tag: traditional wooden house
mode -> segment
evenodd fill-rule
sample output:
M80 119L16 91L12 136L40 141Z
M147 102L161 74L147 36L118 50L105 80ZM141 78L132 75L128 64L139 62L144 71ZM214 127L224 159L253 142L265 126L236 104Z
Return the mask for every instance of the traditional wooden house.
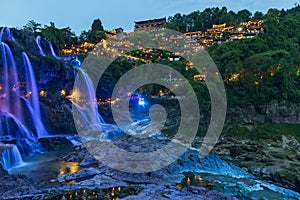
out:
M158 19L152 19L143 21L139 21L135 22L134 30L136 31L141 30L159 30L163 28L165 28L166 22L166 18L160 18Z

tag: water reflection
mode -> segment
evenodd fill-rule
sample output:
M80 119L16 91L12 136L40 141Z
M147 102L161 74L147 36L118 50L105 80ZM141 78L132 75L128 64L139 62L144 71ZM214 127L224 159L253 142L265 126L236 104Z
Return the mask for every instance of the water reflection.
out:
M47 198L52 199L59 199L63 200L76 199L80 200L83 199L87 200L96 199L117 200L117 199L132 195L136 195L143 189L140 187L132 187L128 186L130 187L117 187L101 189L92 189L94 190L88 189L81 189L70 191L64 191L49 195Z
M216 184L212 182L208 182L207 180L200 176L195 175L188 173L184 179L183 179L181 183L176 185L178 189L187 188L185 187L194 186L203 187L209 190L211 190L213 185Z
M79 169L78 163L76 162L60 162L58 167L59 167L59 175L69 174L70 173L74 173L78 171Z
M45 152L40 154L36 154L28 157L23 158L25 165L15 168L10 171L10 174L23 174L30 178L37 183L49 183L50 180L55 179L56 179L58 175L61 175L70 173L74 173L78 171L79 171L80 167L78 162L67 162L58 160L59 157L65 155L69 152L71 151L71 149L65 148L62 150L49 152Z

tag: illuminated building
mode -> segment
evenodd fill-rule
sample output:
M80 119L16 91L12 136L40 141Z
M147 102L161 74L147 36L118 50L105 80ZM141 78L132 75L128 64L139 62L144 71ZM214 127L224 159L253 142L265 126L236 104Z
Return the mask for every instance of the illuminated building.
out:
M226 23L223 24L215 25L211 26L213 27L209 29L207 29L207 33L211 38L215 39L219 39L224 38L224 32L232 32L234 30L234 26L228 26L227 28Z
M205 81L206 79L206 74L196 74L198 75L194 75L194 80L199 81Z
M139 21L135 22L134 30L136 31L139 30L154 30L156 31L162 29L160 28L165 28L166 22L166 18L160 18L158 19L152 19L143 21Z
M87 42L85 42L77 46L73 45L67 46L66 44L65 47L61 50L63 51L61 51L63 55L68 55L81 54L85 54L90 51L95 47L95 44Z
M114 36L118 34L123 33L124 29L120 27L119 28L111 30L112 31L105 31L106 38L111 38L109 37Z
M252 20L250 21L241 23L240 25L236 27L232 26L227 26L226 23L216 25L215 23L211 28L210 28L205 31L198 31L188 32L184 33L186 38L185 39L186 47L192 49L199 48L199 46L201 47L205 47L210 46L216 43L223 43L229 40L231 41L239 39L251 38L258 34L259 33L263 32L264 30L262 26L262 20Z
M190 69L194 68L194 64L193 63L189 61L189 62L186 63L186 71L188 71Z

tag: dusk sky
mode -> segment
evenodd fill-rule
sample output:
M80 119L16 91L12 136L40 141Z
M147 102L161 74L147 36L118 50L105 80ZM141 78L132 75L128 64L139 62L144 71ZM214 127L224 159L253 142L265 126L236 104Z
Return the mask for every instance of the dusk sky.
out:
M208 7L219 7L226 6L230 10L237 11L243 9L247 9L253 12L258 10L265 13L269 8L273 8L284 9L293 7L296 3L300 3L299 0L218 0L145 0L110 0L106 1L96 0L87 0L83 1L69 0L11 0L7 1L2 1L0 5L1 11L0 26L17 27L22 27L27 21L32 19L44 25L51 21L55 22L56 26L60 28L68 26L79 35L81 31L90 29L93 19L100 18L104 26L104 28L108 30L119 27L123 27L127 31L133 30L134 21L136 21L171 16L177 13L187 14L196 10L202 10Z

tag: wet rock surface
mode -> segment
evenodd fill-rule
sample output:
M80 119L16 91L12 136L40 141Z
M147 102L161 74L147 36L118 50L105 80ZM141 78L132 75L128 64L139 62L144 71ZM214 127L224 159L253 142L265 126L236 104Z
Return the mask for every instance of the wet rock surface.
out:
M225 161L214 155L208 155L203 158L199 158L199 152L193 149L190 149L174 162L170 165L155 171L135 174L119 171L108 167L99 161L95 160L91 154L84 148L80 145L76 145L70 152L61 156L57 159L67 162L76 162L82 166L75 172L65 172L59 175L55 179L49 180L48 184L35 183L24 176L13 176L8 174L4 171L0 170L3 175L0 179L0 183L7 182L1 186L2 198L10 198L17 197L28 198L28 194L31 199L81 199L90 197L90 199L153 199L236 199L227 195L232 195L240 199L250 199L253 188L259 190L263 187L256 182L252 175L241 169ZM222 147L222 155L230 160L234 161L233 154L237 159L243 157L237 152L248 152L252 148L236 145L233 150L227 149ZM131 146L121 145L125 143L132 144L136 139L132 137L123 137L120 141L116 140L115 143L125 148L130 149L138 150L137 144ZM165 144L166 140L153 139L139 141L139 145L144 146L147 142L154 143L153 148L157 145ZM299 145L288 138L285 138L283 143L286 148L290 145ZM58 139L54 137L52 141L47 143L55 143L64 144L64 139ZM263 151L263 147L257 146L254 153L259 153ZM229 181L234 177L240 178L240 181L233 183ZM248 187L244 180L250 180L252 186ZM203 175L203 173L217 174L215 175ZM247 167L243 169L250 171ZM223 182L215 181L219 179ZM275 196L277 199L282 197Z
M31 180L25 176L23 175L13 175L13 176L6 173L2 174L0 174L0 198L2 199L12 197L17 198L15 197L30 195L37 193L38 193L38 186Z
M287 137L283 135L281 141L272 141L268 140L262 141L240 140L232 139L224 139L215 147L215 153L222 157L223 159L231 162L259 178L275 183L280 186L291 189L300 193L300 146L298 141L293 137Z
M207 168L208 169L212 166L216 166L221 163L220 160L213 156L209 158L205 159L200 162L197 151L189 151L182 156L179 160L169 166L153 172L135 174L131 173L122 172L108 167L93 158L93 157L86 149L74 147L74 150L66 155L59 158L59 160L77 162L81 164L81 169L73 173L59 174L56 179L48 181L52 183L40 185L23 176L12 176L3 171L3 176L0 178L2 198L13 198L17 197L27 198L29 194L31 199L81 199L89 196L93 199L112 199L117 197L120 199L191 199L236 199L215 191L211 191L201 187L196 187L186 188L177 186L185 177L185 173L188 171ZM45 142L52 144L58 143L63 144L65 140L54 138L51 142L45 139ZM125 140L133 140L134 138L129 137ZM209 160L216 160L213 164ZM162 139L161 143L166 143ZM227 166L231 169L233 166ZM6 182L6 184L1 183Z

